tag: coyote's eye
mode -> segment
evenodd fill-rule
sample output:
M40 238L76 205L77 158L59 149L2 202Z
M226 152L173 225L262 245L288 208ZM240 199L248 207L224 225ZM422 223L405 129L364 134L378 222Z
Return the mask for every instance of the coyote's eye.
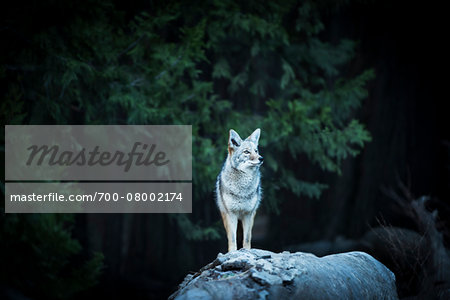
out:
M246 150L245 149L244 154L250 154L250 151Z

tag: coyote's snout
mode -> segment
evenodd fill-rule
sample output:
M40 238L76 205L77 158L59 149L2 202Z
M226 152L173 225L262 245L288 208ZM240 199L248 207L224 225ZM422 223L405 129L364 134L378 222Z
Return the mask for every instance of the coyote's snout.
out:
M216 184L217 204L220 211L227 234L228 244L228 251L237 250L236 235L238 221L242 221L243 233L243 248L251 249L251 233L256 212L261 200L261 178L259 169L263 161L263 157L258 153L258 143L260 135L260 129L258 128L246 139L243 141L235 130L231 129L229 133L228 148L228 156L218 176Z

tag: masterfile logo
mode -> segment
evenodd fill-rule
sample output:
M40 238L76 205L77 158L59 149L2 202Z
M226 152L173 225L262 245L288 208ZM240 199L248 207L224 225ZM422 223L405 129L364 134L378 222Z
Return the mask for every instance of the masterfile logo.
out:
M5 134L5 213L190 213L192 209L192 130L190 125L120 126L116 125L80 126L61 125L47 126L14 126L6 125Z
M33 162L38 166L42 165L44 160L48 155L48 165L62 165L70 166L75 164L79 166L93 166L97 164L104 166L107 166L115 163L119 166L124 166L124 171L128 172L132 165L140 166L142 165L149 166L153 164L156 166L163 166L169 163L171 161L166 158L166 154L164 151L160 151L154 154L156 146L155 144L149 145L138 142L135 142L131 151L127 153L118 150L113 153L109 151L99 152L99 146L96 146L90 151L83 148L80 152L68 151L61 152L58 146L53 146L43 145L41 146L33 145L26 149L31 151L28 159L25 165L30 166ZM138 148L142 145L142 151ZM35 160L36 156L40 157Z
M192 180L192 130L190 125L144 125L140 126L122 125L58 125L20 126L7 125L5 129L5 157L6 169L5 174L6 180Z

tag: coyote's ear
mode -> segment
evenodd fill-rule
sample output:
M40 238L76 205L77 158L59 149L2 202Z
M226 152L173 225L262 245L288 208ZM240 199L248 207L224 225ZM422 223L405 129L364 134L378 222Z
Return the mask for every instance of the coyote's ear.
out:
M257 129L246 139L256 144L258 144L260 136L260 132L261 132L260 128Z
M237 132L230 128L229 135L228 147L230 154L241 145L242 141L242 140Z

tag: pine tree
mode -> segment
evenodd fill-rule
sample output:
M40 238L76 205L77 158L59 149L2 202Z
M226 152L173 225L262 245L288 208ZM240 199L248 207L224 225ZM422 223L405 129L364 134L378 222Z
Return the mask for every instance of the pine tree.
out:
M206 202L213 203L215 179L225 158L228 129L233 128L245 136L258 127L262 128L261 151L265 156L264 175L264 207L273 214L278 212L281 201L295 201L300 197L319 198L326 185L320 182L310 182L302 177L297 161L303 155L322 170L339 173L342 160L355 155L370 139L369 133L353 114L367 95L366 84L374 75L370 69L355 77L348 77L344 69L354 56L356 45L355 41L343 40L335 45L320 38L325 25L320 20L320 8L312 1L290 1L283 3L252 1L243 2L213 0L187 4L180 2L156 5L130 18L130 12L120 11L111 3L93 3L86 9L69 0L65 5L74 11L71 17L37 30L17 22L10 26L20 27L29 38L29 45L4 54L0 75L9 82L2 106L2 118L9 124L189 124L193 127L193 215L165 215L178 228L181 240L198 240L219 239L223 228L218 220L205 221L205 216L214 214L214 205L202 205ZM43 10L56 4L47 3Z

